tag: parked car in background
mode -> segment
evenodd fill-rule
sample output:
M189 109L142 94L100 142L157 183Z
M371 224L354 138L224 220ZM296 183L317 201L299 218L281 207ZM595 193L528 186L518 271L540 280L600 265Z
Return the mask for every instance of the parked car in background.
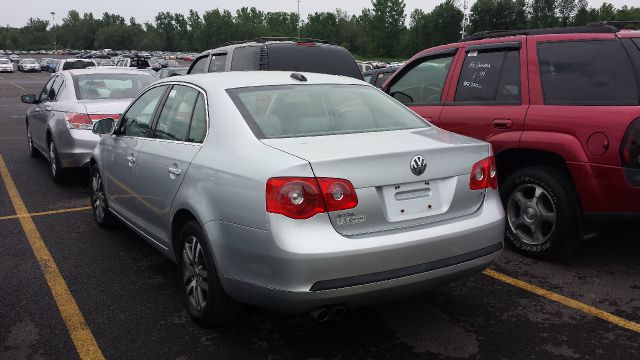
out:
M49 161L53 179L57 182L64 181L67 168L88 166L90 154L99 138L91 132L93 121L106 117L117 118L138 93L158 79L146 73L127 69L93 68L95 69L65 70L51 76L39 95L23 95L22 102L34 105L26 113L26 130L30 153L33 157L40 151Z
M99 58L100 59L95 59L97 66L115 66L115 64L111 59L107 59Z
M172 67L182 67L184 66L174 60L160 59L159 62L163 68Z
M17 66L19 71L24 72L40 72L41 70L40 64L34 59L32 58L24 58L19 61Z
M12 62L16 62L16 63L20 60L20 56L16 54L11 54L10 56L9 54L9 58Z
M393 75L400 67L393 67L389 66L382 68L377 68L372 70L366 71L363 74L365 81L379 88L381 88L385 81Z
M12 62L7 58L0 58L0 72L8 72L12 73L14 71L14 67Z
M55 73L56 71L57 64L59 60L55 59L49 59L47 62L46 71L50 72L51 73Z
M50 58L41 58L39 62L39 64L41 68L41 70L47 70L47 64Z
M150 63L150 68L154 70L154 71L158 71L159 70L163 67L161 61L160 63L160 59L152 57L153 58L148 59L149 65Z
M272 71L282 70L291 71L303 71L339 75L351 77L362 80L362 74L349 51L342 47L322 42L318 40L301 40L285 38L259 38L253 41L240 42L204 52L197 57L190 66L188 73L192 74L212 72L265 70Z
M121 67L128 67L140 69L151 69L151 65L148 59L143 56L136 55L129 57L123 57L116 61L116 66Z
M573 250L582 239L594 234L594 226L606 221L640 220L640 99L638 86L640 79L640 31L620 31L612 25L599 23L583 27L487 32L471 36L458 43L431 48L418 53L383 86L384 90L429 121L443 128L492 143L501 177L500 188L508 220L506 230L507 238L514 247L526 255L544 258L559 256Z
M187 75L188 68L186 67L167 67L169 68L164 68L160 69L157 73L158 78L161 79L168 77L183 75Z
M95 123L93 131L102 135L91 159L92 207L97 224L106 228L119 218L164 254L178 262L182 292L190 315L199 324L209 325L230 320L237 312L236 301L291 312L310 312L318 321L343 317L347 308L421 292L430 287L481 271L499 257L503 249L504 215L499 196L491 147L487 143L441 130L362 81L347 77L314 73L254 72L191 75L161 80L144 91L125 111L119 122L106 118Z
M90 59L79 59L72 58L68 59L64 59L57 62L55 72L58 72L66 70L79 69L84 69L89 67L93 67L97 66L96 60Z

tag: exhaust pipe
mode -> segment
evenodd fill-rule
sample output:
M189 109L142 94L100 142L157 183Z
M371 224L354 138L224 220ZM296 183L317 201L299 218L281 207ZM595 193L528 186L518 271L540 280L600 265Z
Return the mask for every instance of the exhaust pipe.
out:
M331 315L330 311L326 308L322 307L323 308L318 308L310 311L309 313L312 318L313 319L317 322L322 323L326 322L330 317Z
M331 310L331 319L334 320L339 320L345 317L347 310L345 306L340 305L333 307Z

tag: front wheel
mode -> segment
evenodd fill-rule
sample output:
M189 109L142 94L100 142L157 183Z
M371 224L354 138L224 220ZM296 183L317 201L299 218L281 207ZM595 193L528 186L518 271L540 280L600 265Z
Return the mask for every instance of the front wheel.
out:
M580 241L579 231L580 221L578 200L569 177L562 172L550 167L528 167L516 171L507 178L501 185L500 191L507 218L505 235L508 242L525 255L532 257L545 259L554 258L564 255L575 249Z
M231 321L237 314L239 310L239 304L229 297L222 289L208 245L208 241L202 229L196 221L190 221L183 228L179 236L181 246L179 254L180 276L183 295L185 299L190 316L195 322L203 326L210 326Z

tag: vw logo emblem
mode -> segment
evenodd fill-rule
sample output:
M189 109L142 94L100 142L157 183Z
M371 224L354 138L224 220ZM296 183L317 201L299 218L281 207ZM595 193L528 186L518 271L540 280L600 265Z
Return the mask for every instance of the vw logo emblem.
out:
M413 174L417 176L419 176L425 173L427 165L424 157L420 155L415 155L412 159L410 163L410 168Z

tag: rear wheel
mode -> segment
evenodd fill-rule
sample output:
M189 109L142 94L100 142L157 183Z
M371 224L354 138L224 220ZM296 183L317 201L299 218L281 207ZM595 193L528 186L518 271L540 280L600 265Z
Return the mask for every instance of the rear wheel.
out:
M512 244L518 251L528 256L546 259L558 257L570 252L579 244L580 238L579 223L580 219L578 201L570 180L564 173L553 168L545 167L528 167L516 171L507 178L501 185L501 195L507 218L505 235L508 242Z
M180 233L180 242L181 246L179 254L180 276L182 292L186 302L188 311L192 319L200 325L207 326L224 323L232 320L237 314L239 310L239 304L229 297L222 289L208 245L208 240L200 226L196 221L190 221L185 225Z
M63 183L65 179L65 169L61 167L58 157L57 149L52 138L49 144L49 153L50 171L54 182L59 183Z

